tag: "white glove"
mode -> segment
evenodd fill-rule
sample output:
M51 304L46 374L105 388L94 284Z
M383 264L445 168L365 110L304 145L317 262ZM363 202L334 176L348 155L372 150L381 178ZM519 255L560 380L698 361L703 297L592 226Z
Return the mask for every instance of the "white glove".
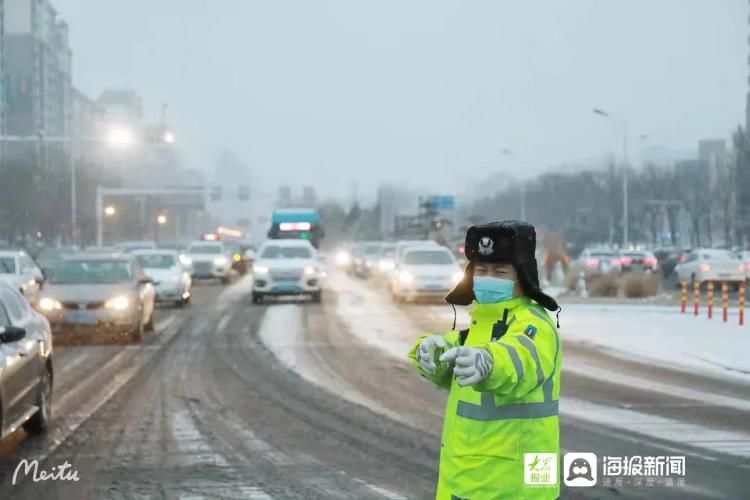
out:
M435 374L437 367L435 361L435 351L438 349L444 349L448 347L448 345L442 336L436 335L431 335L424 339L417 350L417 359L421 368L426 372L430 374Z
M454 364L453 373L459 386L465 386L474 385L486 379L490 374L493 368L493 359L489 352L484 349L462 346L452 348L443 354L439 360L441 362Z

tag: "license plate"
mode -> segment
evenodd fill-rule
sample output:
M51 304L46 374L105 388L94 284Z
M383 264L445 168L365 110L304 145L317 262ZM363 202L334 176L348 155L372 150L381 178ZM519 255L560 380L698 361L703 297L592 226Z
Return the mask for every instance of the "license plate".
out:
M722 278L726 278L731 277L731 273L719 273L719 277Z
M428 284L424 286L425 291L426 290L435 291L441 290L443 287L439 284Z
M67 320L72 323L79 324L92 324L96 323L97 319L95 314L91 312L83 311L77 311L73 312L69 312L67 315Z
M295 284L281 284L277 286L277 289L281 291L294 291L298 290L298 286Z

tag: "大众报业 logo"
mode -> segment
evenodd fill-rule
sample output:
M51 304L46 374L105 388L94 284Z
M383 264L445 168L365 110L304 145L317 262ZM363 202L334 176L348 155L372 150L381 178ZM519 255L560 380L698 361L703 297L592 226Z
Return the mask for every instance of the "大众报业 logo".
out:
M524 481L526 485L533 486L547 486L557 484L558 480L558 461L557 454L553 453L526 453L524 456Z
M563 467L564 484L573 487L591 487L596 485L597 479L597 456L593 453L571 453L564 454Z

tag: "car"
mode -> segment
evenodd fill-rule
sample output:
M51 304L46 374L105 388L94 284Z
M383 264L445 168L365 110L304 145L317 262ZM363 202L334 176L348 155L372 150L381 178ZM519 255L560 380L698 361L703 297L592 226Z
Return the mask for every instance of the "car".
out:
M148 277L132 255L114 254L100 254L90 255L85 253L63 260L54 270L36 307L45 315L52 327L53 334L64 333L76 334L81 333L110 333L127 336L134 341L141 341L145 331L152 331L154 327L155 290L152 279Z
M50 325L46 318L34 310L21 294L13 287L0 283L0 439L4 439L21 426L30 434L40 434L46 432L51 419L51 400L53 384L53 349Z
M116 247L119 252L126 254L131 253L137 250L150 249L157 249L157 244L153 241L128 241L119 243Z
M26 299L33 303L38 300L44 279L42 271L25 251L21 250L2 250L0 253L0 280L14 288L24 295Z
M380 242L368 242L363 244L359 247L354 259L352 273L361 278L367 278L371 276L376 269L382 245Z
M744 263L734 253L728 250L701 248L694 250L688 254L684 262L678 264L675 270L680 282L687 281L692 285L709 281L733 283L737 284L746 280Z
M252 299L253 303L258 304L262 303L265 297L287 295L309 295L314 303L320 303L322 299L322 282L324 274L319 265L316 250L308 240L269 240L262 245L258 251L258 257L253 267L253 278Z
M404 250L391 287L392 298L397 302L401 302L419 299L442 299L463 279L463 273L453 253L445 247L434 245L416 245Z
M219 241L209 241L199 240L189 244L186 250L186 254L192 265L192 277L198 279L209 279L213 278L218 279L225 284L229 283L231 274L232 266L230 256L223 242Z
M41 250L41 251L36 257L35 261L45 277L49 276L50 271L62 260L68 256L73 255L79 251L78 247L74 246L65 246L63 247L48 247Z
M433 240L423 239L425 240L400 240L396 242L394 252L395 256L394 267L398 266L403 255L407 248L417 245L418 246L428 245L429 246L439 246L438 243Z
M84 248L83 252L87 254L116 254L121 252L117 247L109 246L92 246Z
M578 273L582 271L586 273L599 272L604 273L621 271L621 265L620 254L614 250L603 248L587 248L582 251L578 258L571 263L571 272Z
M640 251L625 251L620 254L620 264L623 272L637 272L656 273L658 270L658 261L653 252L645 250Z
M147 276L153 280L156 294L156 301L160 303L171 302L180 307L187 305L191 301L192 287L191 268L185 265L184 260L177 251L157 249L158 250L138 250L132 253Z
M395 243L386 242L381 245L379 253L377 257L377 273L382 276L387 276L395 267L395 253L396 247Z
M393 265L386 277L389 289L392 291L393 285L397 282L399 268L401 267L401 261L406 250L410 248L419 247L426 247L433 248L441 246L432 240L400 240L395 243L394 252Z

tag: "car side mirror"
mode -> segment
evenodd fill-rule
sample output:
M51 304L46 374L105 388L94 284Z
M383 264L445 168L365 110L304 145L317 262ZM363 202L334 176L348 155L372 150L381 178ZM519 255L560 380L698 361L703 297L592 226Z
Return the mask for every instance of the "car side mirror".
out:
M26 331L24 328L11 326L0 328L0 343L6 343L15 342L23 339L26 335Z

